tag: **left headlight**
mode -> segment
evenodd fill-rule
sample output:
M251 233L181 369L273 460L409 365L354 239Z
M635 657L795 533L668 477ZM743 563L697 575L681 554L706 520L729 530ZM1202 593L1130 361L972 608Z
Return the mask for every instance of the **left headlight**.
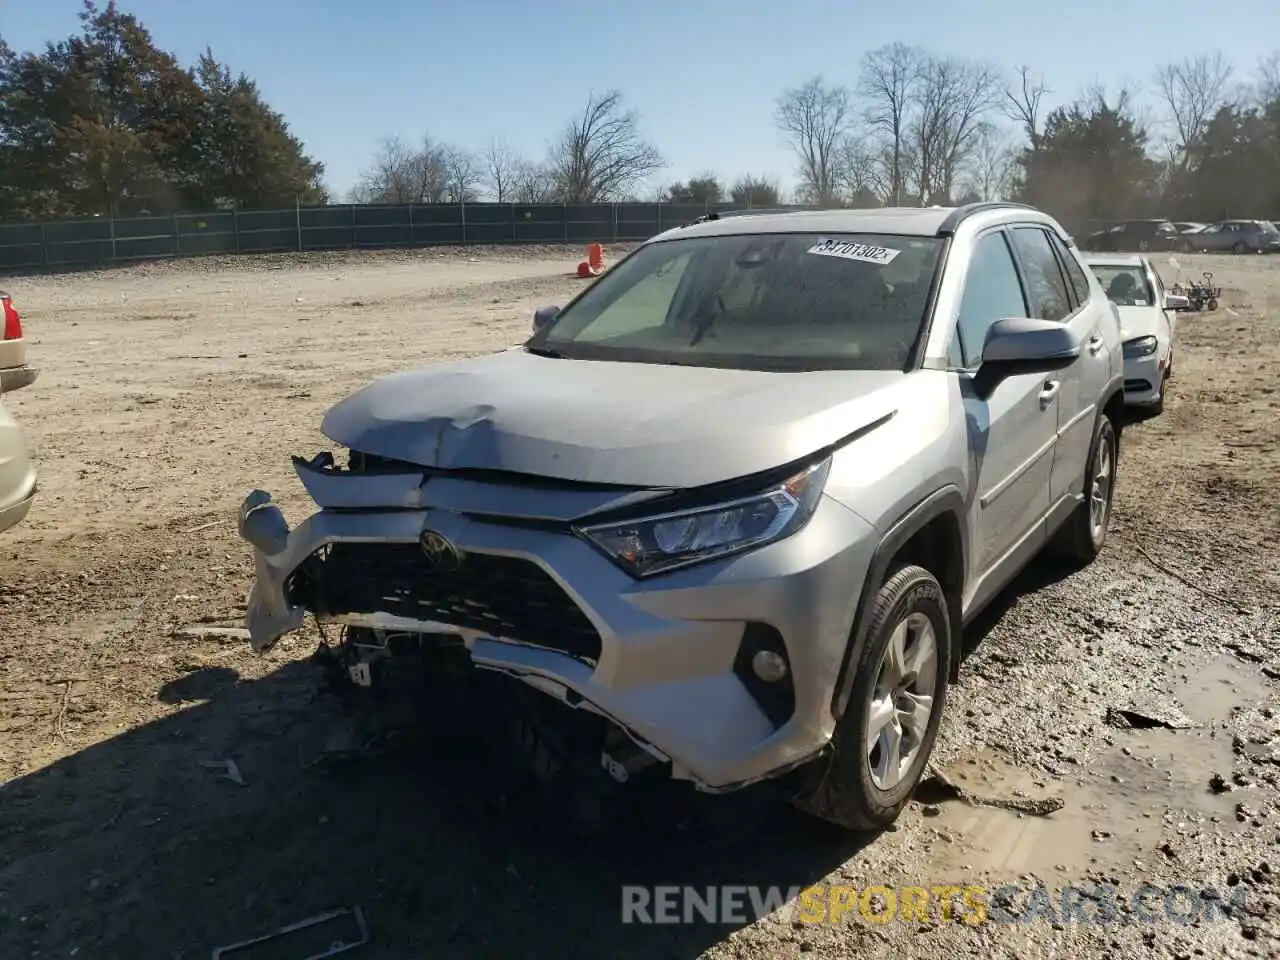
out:
M1155 353L1157 349L1157 337L1148 335L1127 341L1123 345L1123 355L1127 358L1139 358L1149 356Z
M579 527L580 534L634 576L644 577L756 548L788 537L803 527L816 509L830 468L830 457L759 493L713 505L629 521Z

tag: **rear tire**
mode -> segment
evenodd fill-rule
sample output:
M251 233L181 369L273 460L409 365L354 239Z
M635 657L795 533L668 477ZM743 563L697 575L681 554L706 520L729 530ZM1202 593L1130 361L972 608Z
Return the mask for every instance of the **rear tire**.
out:
M1057 534L1055 546L1064 554L1081 566L1091 563L1101 551L1107 538L1119 458L1119 442L1115 427L1108 414L1102 413L1099 418L1090 452L1084 486L1085 497Z
M1238 255L1246 253L1248 249L1246 244L1241 241L1237 241L1232 248L1233 252Z
M814 779L794 804L811 815L853 831L883 830L898 817L923 774L935 744L949 681L952 637L946 597L938 581L928 570L912 564L894 567L872 601L865 645L857 662L849 702L836 727L829 752L815 762L808 772Z

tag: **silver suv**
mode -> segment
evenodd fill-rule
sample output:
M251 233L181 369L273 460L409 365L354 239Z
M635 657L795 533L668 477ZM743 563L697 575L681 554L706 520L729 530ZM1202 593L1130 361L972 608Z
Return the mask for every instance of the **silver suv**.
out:
M240 509L240 533L255 547L257 571L246 622L258 651L303 625L305 612L344 628L341 667L357 684L375 686L394 663L423 663L451 649L467 669L505 675L497 696L521 703L522 742L566 769L590 768L617 781L675 778L718 793L769 780L807 811L853 829L874 829L895 819L930 756L965 625L1050 541L1085 563L1104 546L1115 480L1124 390L1119 318L1057 222L1030 207L989 202L957 209L842 210L722 216L671 230L647 242L563 307L538 310L531 339L506 352L389 376L366 387L329 411L322 430L348 454L294 460L298 476L321 510L292 532L268 493L253 491Z

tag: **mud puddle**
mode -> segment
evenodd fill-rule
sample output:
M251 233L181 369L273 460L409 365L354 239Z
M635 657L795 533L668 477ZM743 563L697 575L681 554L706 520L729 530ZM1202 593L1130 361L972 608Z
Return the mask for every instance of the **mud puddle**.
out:
M1107 706L1098 705L1098 734L1110 743L1082 768L1080 776L1058 782L1012 765L998 751L987 751L947 766L944 773L956 786L972 796L985 798L1060 798L1064 807L1045 817L953 800L937 803L925 787L918 798L927 804L923 830L944 843L930 844L935 863L1013 878L1027 873L1079 875L1132 867L1135 861L1153 863L1167 837L1185 830L1234 832L1237 828L1235 808L1242 796L1232 783L1234 760L1231 735L1223 726L1237 707L1254 705L1267 694L1261 677L1245 665L1225 655L1209 663L1172 691L1173 711L1166 697L1154 714L1182 713L1191 723L1178 730L1163 725L1117 729L1101 724Z

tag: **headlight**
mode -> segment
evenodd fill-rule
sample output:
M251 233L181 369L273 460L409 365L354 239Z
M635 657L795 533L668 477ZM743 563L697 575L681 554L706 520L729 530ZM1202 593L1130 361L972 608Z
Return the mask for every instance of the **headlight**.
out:
M831 465L829 458L757 494L723 503L631 521L582 527L579 533L636 577L645 577L679 567L723 557L784 539L802 528L815 511Z
M1150 356L1157 351L1157 338L1153 336L1144 336L1123 343L1123 355L1127 358L1138 358Z

